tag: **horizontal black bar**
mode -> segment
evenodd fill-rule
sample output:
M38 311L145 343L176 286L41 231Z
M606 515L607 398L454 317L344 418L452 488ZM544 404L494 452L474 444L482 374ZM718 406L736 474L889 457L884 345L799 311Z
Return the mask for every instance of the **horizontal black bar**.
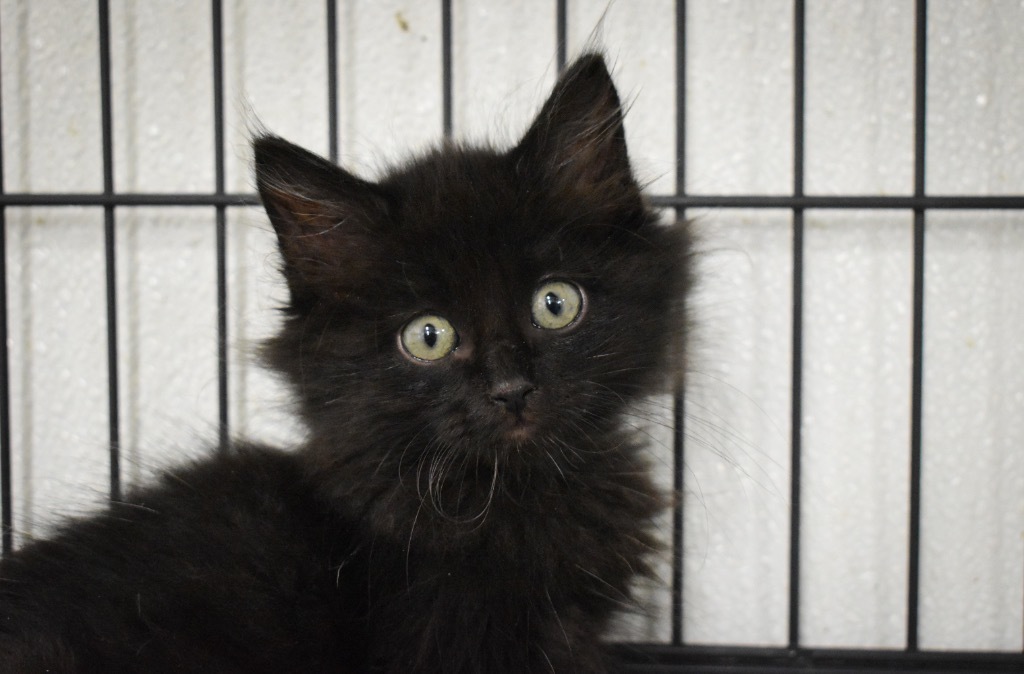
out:
M657 207L694 208L758 208L813 209L913 210L928 209L936 210L951 209L973 210L1024 209L1024 195L1006 195L980 196L960 195L914 196L861 196L839 195L835 196L817 195L810 196L770 195L688 195L684 196L653 196L648 200Z
M109 206L144 207L180 206L190 207L217 206L251 206L260 204L257 194L166 193L125 193L108 195L91 193L9 193L0 195L0 206L43 207L76 207Z
M688 195L682 196L656 195L648 199L654 207L677 208L731 208L889 210L1024 210L1024 195L971 196L967 195L907 196L856 196L848 195L832 196L746 195ZM214 194L208 193L124 193L107 195L94 193L0 193L0 206L21 207L62 207L115 206L138 207L183 206L193 207L212 206L252 206L261 204L257 195L245 193Z
M616 647L624 665L622 672L630 674L657 674L703 672L756 673L775 672L826 672L833 674L844 672L870 673L875 672L933 672L945 674L1024 671L1024 654L1004 652L922 651L850 649L825 649L698 646L692 645L678 647L656 644L621 644Z

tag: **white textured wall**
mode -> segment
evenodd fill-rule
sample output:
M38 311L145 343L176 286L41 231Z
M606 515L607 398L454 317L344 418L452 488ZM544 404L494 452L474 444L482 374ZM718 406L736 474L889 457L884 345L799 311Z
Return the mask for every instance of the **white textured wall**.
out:
M806 645L901 646L905 641L910 402L911 213L824 211L806 213L802 635ZM928 647L1020 650L1024 629L1024 212L929 212L927 238L921 618L921 642ZM719 210L691 213L702 236L701 285L694 304L699 324L687 402L685 637L694 642L785 644L787 615L792 234L788 211ZM7 223L15 515L19 538L42 532L55 515L84 508L106 493L106 348L102 210L94 208L8 208ZM117 210L119 337L125 477L134 483L162 464L197 452L216 434L215 234L212 208ZM807 8L806 191L812 194L909 195L913 178L913 2L810 1ZM696 194L787 194L792 187L792 24L789 0L689 2L686 188ZM112 2L115 186L120 192L212 191L214 180L209 9L205 1L149 2ZM927 187L932 194L1024 194L1024 2L936 0L930 4ZM94 3L81 0L1 0L4 188L9 192L97 191L102 188L97 33ZM367 174L440 136L441 127L440 2L338 1L341 161ZM326 56L323 2L226 0L224 8L228 191L251 191L246 131L253 114L274 131L326 154ZM554 80L555 18L551 1L454 2L454 126L462 138L514 141ZM632 156L655 193L670 193L675 183L674 7L672 1L569 2L570 54L587 42L607 8L599 39L613 59L621 92L633 103L627 122ZM281 292L268 225L257 208L228 210L232 428L236 432L285 442L299 433L274 378L252 365L251 346L272 329ZM654 459L667 467L669 435L654 424ZM667 622L647 626L646 637L665 638Z

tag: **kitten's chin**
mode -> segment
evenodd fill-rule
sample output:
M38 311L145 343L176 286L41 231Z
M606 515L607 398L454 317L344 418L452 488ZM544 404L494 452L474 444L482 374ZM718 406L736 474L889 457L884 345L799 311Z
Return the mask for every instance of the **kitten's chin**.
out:
M510 425L504 432L505 437L513 444L518 445L533 441L537 437L538 431L536 424L520 420L515 423Z

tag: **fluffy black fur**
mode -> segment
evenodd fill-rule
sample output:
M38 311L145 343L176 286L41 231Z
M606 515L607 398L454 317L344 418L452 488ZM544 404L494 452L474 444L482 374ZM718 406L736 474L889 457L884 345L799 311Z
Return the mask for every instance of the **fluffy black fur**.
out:
M509 151L446 145L394 169L377 182L367 182L277 137L255 140L257 185L278 237L291 298L282 332L265 346L266 361L293 382L310 432L308 445L291 452L245 444L172 473L91 519L72 523L53 539L28 544L0 564L0 655L4 671L101 672L578 672L590 674L611 671L601 640L614 613L630 602L630 588L654 546L650 523L663 502L649 480L637 439L625 431L622 417L677 369L690 248L684 226L664 226L645 206L627 158L620 102L601 55L585 55L568 69L521 142ZM444 316L459 333L458 347L446 357L428 364L406 355L398 336L411 319L426 313ZM561 329L543 330L531 318L531 299L540 284L552 278L573 283L585 294L581 318Z

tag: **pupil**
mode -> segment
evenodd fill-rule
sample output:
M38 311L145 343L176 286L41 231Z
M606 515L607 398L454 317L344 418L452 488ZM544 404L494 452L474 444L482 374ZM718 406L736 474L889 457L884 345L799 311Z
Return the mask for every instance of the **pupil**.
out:
M432 348L437 344L438 332L434 325L429 323L424 326L423 335L424 343L430 348Z
M562 312L564 300L556 294L552 292L548 292L545 297L545 305L549 312L556 316L558 316Z

